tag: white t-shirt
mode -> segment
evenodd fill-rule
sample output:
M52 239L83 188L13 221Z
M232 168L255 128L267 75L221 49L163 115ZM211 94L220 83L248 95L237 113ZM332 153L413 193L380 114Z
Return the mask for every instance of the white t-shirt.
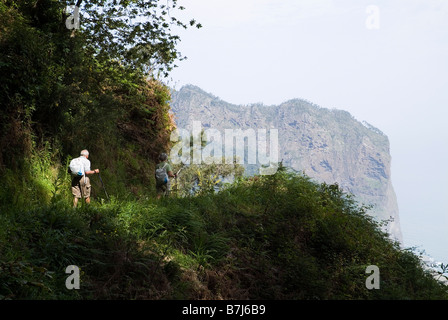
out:
M83 175L85 175L86 170L87 171L91 171L91 165L90 160L89 160L84 156L80 156L81 162L83 165L82 171L81 169Z

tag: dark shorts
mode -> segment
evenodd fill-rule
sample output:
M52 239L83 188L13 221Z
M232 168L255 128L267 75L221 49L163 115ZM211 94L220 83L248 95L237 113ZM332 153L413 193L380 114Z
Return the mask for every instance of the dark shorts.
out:
M160 185L161 184L156 184L156 188L157 194L162 194L168 196L170 192L170 182L168 179L168 182L164 184Z

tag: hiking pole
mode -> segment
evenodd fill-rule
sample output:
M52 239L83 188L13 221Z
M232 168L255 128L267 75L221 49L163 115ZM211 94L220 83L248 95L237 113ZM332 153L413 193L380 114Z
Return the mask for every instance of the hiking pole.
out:
M179 193L179 186L177 181L177 177L180 172L184 167L182 167L175 173L176 189L176 193L177 197Z
M175 177L177 180L177 176L184 167L182 167L176 172Z
M108 200L110 200L106 190L104 184L102 180L101 175L102 174L98 173L99 177L100 180L105 193Z

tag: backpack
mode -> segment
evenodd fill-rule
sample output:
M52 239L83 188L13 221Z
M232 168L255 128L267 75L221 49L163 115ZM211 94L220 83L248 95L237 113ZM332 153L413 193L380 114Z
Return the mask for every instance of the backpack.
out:
M73 175L82 176L83 174L84 169L83 164L81 157L79 157L71 160L69 166L69 172Z
M167 164L166 162L165 165L162 167L155 170L155 176L157 184L162 185L167 183L168 181L168 175L165 169L165 168Z

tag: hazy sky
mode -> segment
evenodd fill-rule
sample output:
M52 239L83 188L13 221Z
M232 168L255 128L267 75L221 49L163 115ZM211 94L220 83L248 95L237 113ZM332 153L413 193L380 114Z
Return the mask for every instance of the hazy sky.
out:
M326 108L335 108L348 111L357 119L366 121L383 131L389 137L392 157L392 180L398 200L404 243L407 247L416 246L441 262L448 263L448 29L448 0L186 0L181 2L186 8L182 16L195 19L203 25L202 29L190 29L178 33L182 38L178 48L188 59L179 63L173 72L171 85L177 89L186 84L194 84L230 103L245 104L261 102L267 105L278 104L293 98L302 98Z

